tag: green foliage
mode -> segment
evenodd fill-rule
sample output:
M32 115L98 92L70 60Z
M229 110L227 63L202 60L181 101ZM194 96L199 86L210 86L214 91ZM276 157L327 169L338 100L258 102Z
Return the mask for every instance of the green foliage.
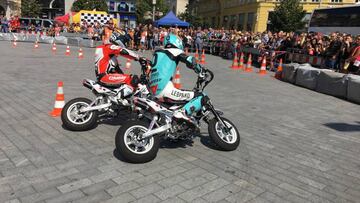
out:
M92 10L96 9L98 11L108 11L108 6L105 0L77 0L73 3L72 7L72 11L75 12L77 12L81 10Z
M283 0L279 3L281 4L276 5L274 12L269 16L269 20L271 21L273 31L285 31L287 32L300 30L304 28L305 22L302 21L306 13L303 9L302 5L301 5L299 0Z
M144 23L146 20L144 14L147 12L152 12L153 10L152 0L140 0L136 1L136 13L137 19L139 23ZM165 1L166 0L157 0L156 5L156 11L161 12L162 12L164 16L169 10L169 8ZM156 16L155 18L157 19L163 16Z
M41 12L41 6L38 0L26 0L21 2L21 13L23 17L39 17L39 16Z
M182 20L187 22L191 24L191 26L198 27L202 25L201 20L201 19L198 15L194 15L192 11L192 8L188 5L190 4L187 4L186 9L184 12L179 15L179 18Z

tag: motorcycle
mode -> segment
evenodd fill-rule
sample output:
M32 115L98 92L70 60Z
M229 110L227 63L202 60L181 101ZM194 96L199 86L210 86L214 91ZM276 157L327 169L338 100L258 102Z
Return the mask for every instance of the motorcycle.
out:
M137 112L137 119L129 121L118 129L115 139L116 148L120 155L127 161L135 163L142 163L150 161L156 157L159 147L161 135L170 140L189 139L193 139L192 133L200 130L201 119L208 124L208 132L211 139L221 150L230 151L237 149L240 142L240 135L235 125L229 120L223 117L223 113L215 109L209 98L199 113L195 115L191 116L191 124L187 121L179 121L174 116L174 111L183 107L187 102L180 104L171 105L171 104L157 102L155 98L143 98L135 96L133 100L133 110ZM213 72L205 69L205 77L198 77L196 84L195 91L203 92L206 86L213 80L214 76Z
M130 109L131 99L134 94L140 97L149 94L146 84L148 80L146 78L148 74L146 71L149 65L149 61L145 59L141 58L140 61L142 72L139 83L135 91L133 89L129 84L120 84L116 86L107 86L99 83L99 82L88 79L83 79L83 86L91 90L96 97L93 101L87 98L75 98L66 103L61 114L61 119L64 127L69 130L76 131L85 131L94 128L97 123L99 115L117 116L119 111L126 108Z

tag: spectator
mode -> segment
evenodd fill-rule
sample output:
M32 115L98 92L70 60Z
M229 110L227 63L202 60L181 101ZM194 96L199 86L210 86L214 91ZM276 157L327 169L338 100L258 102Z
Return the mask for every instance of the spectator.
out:
M200 27L199 27L196 33L195 38L195 48L200 51L202 50L203 46L203 34Z
M325 60L325 65L326 67L334 70L338 70L339 62L339 54L341 50L341 46L342 46L341 42L338 37L337 33L332 33L331 35L329 47L327 49L325 55L326 59Z
M360 63L360 35L358 35L356 39L355 45L353 49L351 51L350 55L346 60L346 61L349 65L348 66L348 71L352 73L359 73Z
M1 20L1 32L6 33L10 32L9 31L9 22L6 17L2 17Z

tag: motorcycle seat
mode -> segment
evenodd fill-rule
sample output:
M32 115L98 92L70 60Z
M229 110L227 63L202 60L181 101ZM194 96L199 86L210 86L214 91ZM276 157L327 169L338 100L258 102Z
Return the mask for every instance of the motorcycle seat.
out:
M109 89L115 89L120 87L125 83L112 84L104 83L100 81L97 81L98 84Z
M176 106L181 107L185 105L188 101L174 101L168 102L170 101L164 101L166 102L161 102L161 105L169 109L174 106Z

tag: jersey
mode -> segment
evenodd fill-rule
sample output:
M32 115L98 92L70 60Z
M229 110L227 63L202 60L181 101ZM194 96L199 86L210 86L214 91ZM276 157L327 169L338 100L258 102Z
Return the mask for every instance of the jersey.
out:
M193 70L198 73L201 71L201 67L196 64L195 58L191 56L187 56L181 49L173 48L167 48L165 49L156 50L153 56L151 67L150 82L150 86L152 93L156 96L160 94L164 90L167 85L169 81L171 81L173 76L180 61L186 63L187 67Z
M131 84L131 76L123 73L123 72L120 68L117 58L117 56L121 55L127 58L132 59L139 59L139 57L136 53L116 45L109 44L105 44L97 47L95 51L95 73L97 78L99 82L103 83L106 85L116 85L123 83Z

